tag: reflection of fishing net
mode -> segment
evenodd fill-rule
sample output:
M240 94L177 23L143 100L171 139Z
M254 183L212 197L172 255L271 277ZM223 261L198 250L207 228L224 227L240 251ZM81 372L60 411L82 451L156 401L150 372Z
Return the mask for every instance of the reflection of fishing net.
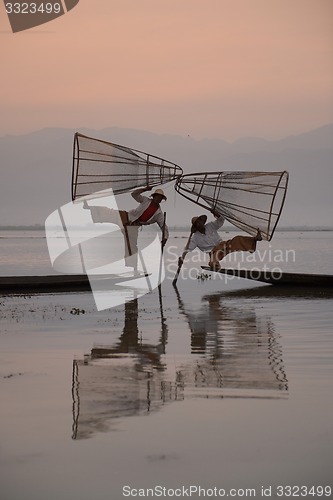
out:
M288 172L213 172L202 174L192 174L184 175L178 178L175 187L176 191L186 198L207 209L213 209L237 227L252 235L256 234L259 228L263 238L270 241L273 235L282 211L288 184Z
M111 188L114 194L124 193L140 187L161 185L177 178L183 173L181 167L161 158L139 151L97 139L92 138L76 133L74 138L72 184L72 200Z
M86 439L97 433L115 429L115 423L118 419L131 416L146 415L160 410L163 405L180 397L172 386L170 382L164 381L163 374L157 370L146 367L146 369L140 369L140 359L139 354L133 354L128 358L120 353L105 358L93 359L89 357L83 361L73 361L72 385L73 415L72 439Z

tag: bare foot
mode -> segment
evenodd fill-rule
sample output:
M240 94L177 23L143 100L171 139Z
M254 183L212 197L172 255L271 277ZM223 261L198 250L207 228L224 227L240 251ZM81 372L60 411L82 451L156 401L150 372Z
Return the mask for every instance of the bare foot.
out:
M215 271L219 271L221 268L220 264L217 262L211 262L211 260L208 264L208 266L209 266L211 270Z

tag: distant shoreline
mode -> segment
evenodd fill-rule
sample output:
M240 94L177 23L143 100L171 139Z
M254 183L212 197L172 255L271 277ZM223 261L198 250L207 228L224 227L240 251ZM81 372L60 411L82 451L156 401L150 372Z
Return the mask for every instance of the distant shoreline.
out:
M304 232L325 231L333 231L333 227L325 227L305 226L307 227L299 226L290 226L286 227L281 227L276 229L276 232L283 232L300 231ZM39 225L10 225L0 226L0 231L45 231L45 227L43 225ZM189 230L189 226L169 226L169 230L178 232L185 231L185 232ZM223 226L222 231L239 231L239 229L233 226ZM86 229L81 227L76 229L82 230Z

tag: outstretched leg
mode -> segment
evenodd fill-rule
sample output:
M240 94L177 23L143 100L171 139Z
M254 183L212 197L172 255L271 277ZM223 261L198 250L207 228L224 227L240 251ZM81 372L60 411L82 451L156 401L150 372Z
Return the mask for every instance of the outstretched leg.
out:
M115 210L107 207L93 206L89 206L86 201L84 201L83 208L90 210L93 222L96 223L113 223L119 226L124 237L125 251L125 266L137 269L137 252L138 226L133 225L129 225L128 212L123 210Z
M209 266L219 270L220 268L219 260L220 262L224 257L230 253L240 251L248 251L252 253L256 250L257 241L261 241L262 238L259 229L256 237L242 236L237 236L229 240L221 242L213 248L210 255L210 259Z
M124 225L122 232L124 236L125 244L125 265L128 267L132 267L135 271L137 268L138 246L137 248L138 232L139 226L131 225Z

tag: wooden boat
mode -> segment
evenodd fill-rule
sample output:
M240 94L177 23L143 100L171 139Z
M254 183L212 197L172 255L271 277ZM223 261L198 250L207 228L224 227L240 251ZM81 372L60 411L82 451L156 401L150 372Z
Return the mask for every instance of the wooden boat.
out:
M55 293L81 291L91 291L90 283L87 275L54 275L34 276L6 276L0 277L0 294L17 293L15 294L36 293ZM101 289L107 289L112 286L122 282L136 279L140 277L149 276L143 273L134 275L130 272L119 275L102 275L98 276L100 283ZM98 285L96 275L94 278L94 286Z
M90 291L91 289L88 277L85 275L58 275L33 276L8 276L0 277L0 294L15 293L19 294L30 293L54 293L82 291ZM211 272L217 272L221 274L244 278L282 287L297 288L320 288L333 289L333 275L293 273L279 273L267 271L255 270L233 269L222 269L218 271L213 271L207 266L201 266L204 271ZM100 276L101 287L105 289L106 286L138 278L130 273L125 273L121 276Z
M52 292L77 291L81 291L90 290L90 286L88 278L86 275L47 275L43 276L6 276L0 278L0 293L25 293Z
M333 288L333 275L315 274L293 273L280 272L255 269L251 270L239 269L231 269L223 268L217 271L212 270L209 266L201 266L202 269L206 271L229 275L257 281L269 284L282 286L303 287L329 287Z

